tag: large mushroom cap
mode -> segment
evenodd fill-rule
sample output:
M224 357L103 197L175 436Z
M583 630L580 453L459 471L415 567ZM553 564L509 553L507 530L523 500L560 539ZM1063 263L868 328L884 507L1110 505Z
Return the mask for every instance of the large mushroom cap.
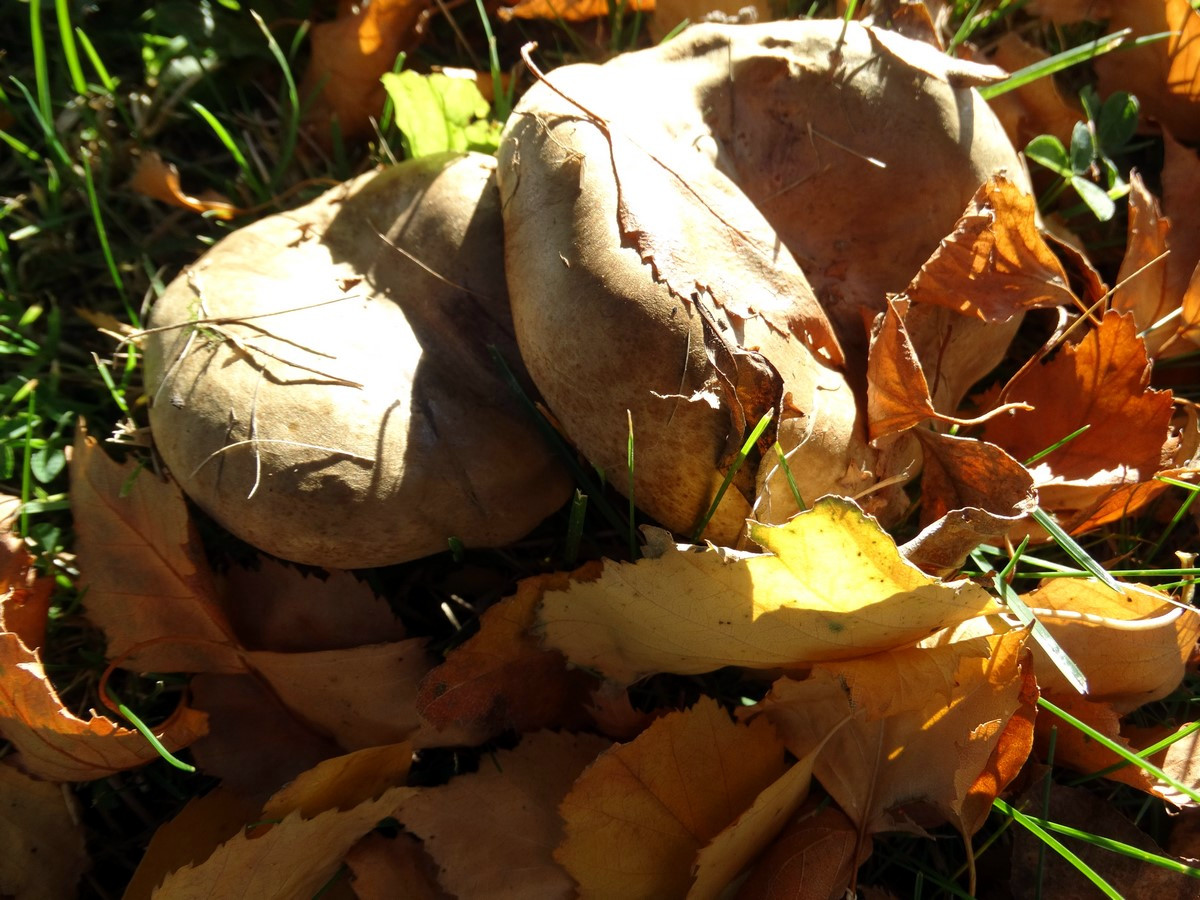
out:
M224 527L261 549L297 562L345 568L391 564L444 550L452 536L469 546L500 546L524 535L569 496L569 481L516 401L488 350L493 346L523 375L513 340L503 273L502 236L492 158L475 154L422 159L358 178L291 212L274 215L229 235L172 283L154 308L144 352L156 448L188 494Z
M504 213L507 271L517 338L531 375L572 441L623 490L630 416L636 445L634 490L638 504L674 530L689 531L710 503L736 448L768 409L804 500L826 493L855 493L871 482L872 458L851 384L862 385L868 324L891 291L902 291L954 224L977 188L998 169L1022 178L1019 160L985 103L965 83L979 72L922 44L837 21L697 26L665 45L596 65L556 69L524 96L502 137L499 175ZM706 536L717 542L735 542L747 515L778 522L797 509L778 466L769 482L744 471L718 509Z

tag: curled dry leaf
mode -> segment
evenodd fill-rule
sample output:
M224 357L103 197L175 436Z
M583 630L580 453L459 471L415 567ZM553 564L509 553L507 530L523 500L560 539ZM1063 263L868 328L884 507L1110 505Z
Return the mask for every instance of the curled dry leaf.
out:
M663 544L661 557L626 564L607 561L600 579L546 594L538 612L546 643L562 651L574 664L595 669L626 684L656 671L695 675L729 665L761 669L802 665L819 660L847 658L912 643L938 629L995 610L994 602L981 588L967 581L941 583L902 558L892 538L850 501L826 497L782 527L753 526L752 537L770 552L759 555ZM849 566L832 566L830 560L853 561Z
M243 212L222 195L210 193L197 197L184 193L181 187L179 172L173 164L165 162L155 150L144 150L138 157L134 172L128 187L136 192L169 204L201 213L212 213L216 218L227 220Z
M423 838L425 849L440 867L440 884L455 896L484 900L525 897L569 899L576 896L574 882L553 855L563 836L563 821L558 814L559 805L578 777L609 744L607 740L589 735L558 734L544 731L526 735L515 749L495 752L492 759L483 759L477 772L456 777L444 786L408 790L400 800L394 815L408 830Z
M914 830L923 824L921 809L924 804L969 836L984 823L992 800L1017 773L1031 750L1033 700L1020 662L1024 635L1012 633L988 639L974 639L929 649L910 648L844 662L818 664L807 681L780 679L760 704L743 712L747 716L767 718L776 726L791 752L801 757L828 739L816 762L815 775L855 823L861 836L884 830Z
M1111 300L1111 309L1131 313L1139 333L1145 341L1148 355L1153 360L1175 343L1175 352L1185 352L1191 347L1190 343L1177 344L1177 335L1183 323L1173 319L1163 320L1166 313L1178 307L1183 295L1174 298L1166 289L1166 257L1171 223L1163 216L1157 201L1146 187L1139 173L1133 172L1130 179L1128 230L1127 245Z
M488 348L492 345L518 369L504 286L500 218L492 157L469 155L428 157L362 176L297 210L271 216L228 236L173 283L155 306L145 338L146 375L155 444L183 489L224 527L262 549L291 560L341 569L401 562L443 550L452 536L467 546L496 546L521 537L569 496L569 480L504 379Z
M383 109L385 93L379 78L394 68L399 53L416 45L418 38L416 27L422 14L433 5L429 0L377 0L364 4L340 0L337 17L333 21L316 24L311 31L311 56L299 91L306 100L304 119L320 142L331 144L334 125L343 138L363 137L371 133L373 119L378 119Z
M22 773L12 765L0 762L0 845L4 850L0 855L0 895L27 900L55 900L76 895L79 880L90 864L73 794L63 790L60 785L34 779Z
M39 778L54 781L91 781L141 766L158 758L157 752L138 731L120 726L109 718L94 714L85 719L77 717L65 708L46 675L38 654L25 647L15 634L0 632L0 671L4 672L4 689L0 693L0 736L11 743L17 752L16 762L22 770ZM153 732L168 750L174 751L187 746L206 732L206 717L202 713L181 704L165 722L152 726Z
M1043 508L1054 513L1067 530L1078 533L1131 514L1168 486L1152 480L1157 473L1170 468L1180 443L1170 433L1173 405L1170 391L1149 390L1149 363L1133 317L1111 311L1075 345L1065 343L1048 362L1031 361L1010 380L1000 395L1010 401L1025 401L1034 408L987 421L982 436L1019 460L1031 458L1086 425L1088 429L1030 466Z
M483 612L478 633L448 654L445 662L429 671L421 681L416 702L422 720L434 728L430 738L448 743L481 744L508 729L524 732L550 727L568 727L583 724L589 688L595 687L595 679L583 672L568 670L566 659L559 652L542 647L533 632L536 607L547 590L565 590L573 580L585 582L599 576L599 563L590 563L572 573L550 573L521 580L514 594Z
M555 856L579 885L580 897L660 898L685 896L693 884L693 867L702 848L751 806L758 795L786 772L782 742L766 720L738 726L712 698L702 697L693 708L661 717L630 743L616 745L605 752L579 777L559 807L567 833Z
M836 807L826 806L819 810L802 814L781 833L758 860L736 895L737 900L830 900L844 896L854 874L869 854L871 842L869 837L856 857L859 837L852 821Z
M1110 704L1117 712L1124 714L1173 692L1183 678L1185 665L1200 633L1200 614L1171 604L1166 595L1142 585L1127 585L1120 594L1095 581L1075 579L1054 579L1044 582L1038 589L1021 597L1028 606L1038 611L1039 618L1068 656L1079 666L1088 680L1088 700ZM1058 697L1074 691L1038 645L1033 649L1040 686Z

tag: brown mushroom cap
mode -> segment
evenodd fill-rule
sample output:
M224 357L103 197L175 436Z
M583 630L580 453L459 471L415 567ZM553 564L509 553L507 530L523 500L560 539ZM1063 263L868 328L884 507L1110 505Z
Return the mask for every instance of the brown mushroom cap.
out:
M801 494L809 502L824 493L855 493L870 483L874 455L865 443L858 403L848 381L862 387L868 322L885 304L886 292L903 290L989 175L1001 169L1022 180L1020 161L986 105L965 83L980 72L903 37L883 38L855 23L805 21L748 26L701 25L652 50L620 56L603 66L569 66L554 71L523 97L502 137L499 176L506 235L506 265L517 337L530 374L573 442L623 490L629 416L635 434L635 500L645 510L676 531L689 531L710 503L731 455L764 410L775 407L779 435ZM722 543L735 542L747 515L778 522L797 510L778 467L764 464L758 478L744 472L720 506L705 536Z
M344 568L392 564L443 550L452 536L469 546L499 546L519 538L567 499L571 484L502 379L488 349L493 345L524 378L512 336L502 261L502 237L492 157L472 154L421 159L355 179L299 209L269 217L229 235L173 282L154 308L144 349L155 446L186 492L224 527L263 550L297 562Z

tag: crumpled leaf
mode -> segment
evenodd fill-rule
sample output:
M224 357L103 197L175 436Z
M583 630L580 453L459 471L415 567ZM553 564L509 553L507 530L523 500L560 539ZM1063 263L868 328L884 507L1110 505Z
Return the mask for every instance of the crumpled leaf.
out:
M200 213L212 213L215 218L229 220L243 212L222 195L212 192L206 192L199 197L183 193L178 170L174 165L163 160L160 154L152 150L143 150L138 157L134 172L129 184L131 190L163 202Z
M393 786L379 792L379 786L403 780L412 748L406 744L366 751L323 763L306 773L266 803L262 812L249 823L258 827L240 832L216 848L204 861L186 865L168 874L155 892L156 897L217 900L251 897L288 898L315 895L338 869L346 852L358 839L391 813L405 788Z
M1001 323L1028 309L1077 303L1061 264L1039 233L1036 218L1037 210L1034 198L1004 176L994 176L978 190L952 232L927 261L904 293L916 303L943 306L990 323Z
M15 634L0 632L0 672L4 673L3 685L0 689L0 736L12 743L18 753L17 762L22 771L50 781L91 781L143 765L158 758L158 754L140 733L131 728L125 728L108 718L94 714L86 719L78 718L65 708L47 677L38 654L26 648ZM206 732L206 716L197 710L182 705L165 721L151 728L168 750L174 751L189 745Z
M243 671L232 630L218 600L212 577L178 486L161 480L131 461L122 466L112 461L79 423L71 466L71 496L82 585L86 590L85 608L89 619L106 632L109 653L121 666L145 672L216 671ZM169 636L181 636L176 640L162 640Z
M753 525L750 536L770 552L746 556L716 549L681 548L660 539L662 556L633 563L606 562L603 574L596 582L571 584L567 590L546 593L538 614L547 644L562 651L574 664L596 669L627 684L648 673L698 674L730 664L762 669L849 657L911 643L942 627L994 610L994 601L978 586L966 581L940 583L901 558L892 538L849 499L826 497L781 527ZM848 566L831 565L830 560L852 561Z
M566 837L554 855L579 884L581 897L659 898L685 895L691 885L697 853L754 802L756 797L786 772L782 743L766 721L737 726L714 700L704 696L691 709L663 716L630 743L616 745L604 753L579 777L559 808L566 825Z
M337 19L315 25L311 30L309 64L300 87L301 97L313 98L305 108L305 120L319 140L330 142L334 121L343 138L357 138L371 134L371 117L378 119L383 108L385 92L379 77L392 71L399 53L418 43L416 27L423 12L434 4L428 0L374 0L366 4L340 0Z
M765 716L776 726L793 755L802 756L828 737L828 744L818 757L814 774L864 835L887 830L921 830L920 808L925 804L969 835L986 820L993 797L1016 775L1032 747L1032 701L1020 662L1024 635L1014 632L997 637L972 639L929 649L909 648L838 663L819 663L807 680L779 679L761 703L742 712L749 717ZM1003 741L1009 726L1025 739ZM839 725L852 712L853 721Z
M561 653L542 648L532 632L536 607L547 590L564 590L573 580L586 581L599 575L599 563L590 563L573 573L551 573L522 580L513 594L483 612L478 633L448 654L445 662L429 671L421 681L416 702L421 718L438 732L447 730L452 743L481 744L509 728L521 732L579 723L588 691L595 681L584 672L570 671Z
M495 752L493 760L484 759L476 773L459 776L443 786L407 791L393 814L406 828L424 839L425 848L441 868L440 883L455 896L476 898L575 897L575 884L553 855L563 836L563 823L558 814L558 805L584 769L611 744L597 736L562 734L545 731L527 735L515 749Z
M0 843L4 850L0 855L0 896L34 900L55 900L76 895L79 880L90 864L73 795L63 791L59 785L33 779L7 763L0 763Z
M830 900L844 895L855 872L869 854L871 841L868 837L861 852L855 857L858 835L853 822L840 810L833 806L826 806L816 811L800 815L763 853L737 894L737 900Z
M1107 703L1122 714L1170 694L1182 680L1186 663L1200 633L1200 615L1167 603L1168 596L1143 585L1128 585L1120 595L1097 581L1077 579L1048 579L1033 591L1021 596L1030 609L1050 611L1046 614L1035 612L1052 636L1088 678L1088 700ZM1033 648L1039 683L1045 691L1061 697L1074 690L1038 645Z
M1034 476L1042 508L1053 512L1065 528L1076 534L1134 512L1167 486L1151 480L1170 465L1179 443L1168 433L1174 407L1170 391L1149 390L1149 367L1144 344L1137 336L1134 317L1111 311L1076 344L1064 344L1048 362L1032 362L1017 373L1003 390L1001 397L1028 402L1035 409L991 419L984 426L982 437L1020 461L1030 458L1088 424L1089 429L1028 467Z

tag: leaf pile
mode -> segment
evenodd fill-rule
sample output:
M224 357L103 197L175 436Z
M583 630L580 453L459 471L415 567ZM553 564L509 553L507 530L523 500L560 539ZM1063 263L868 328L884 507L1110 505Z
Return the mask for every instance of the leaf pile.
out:
M1180 808L1196 809L1200 778L1184 741L1157 750L1152 771L1123 766L1110 750L1038 710L1044 698L1120 744L1140 750L1163 738L1132 727L1128 714L1175 691L1193 658L1200 618L1151 586L1050 578L1012 602L961 573L972 551L1047 540L1046 522L1080 539L1141 514L1161 515L1163 494L1200 473L1200 420L1194 403L1150 382L1155 364L1200 351L1200 158L1168 136L1161 202L1135 174L1130 183L1128 247L1111 291L1082 257L1048 238L1033 200L1002 177L983 184L938 248L872 322L863 414L881 463L875 488L906 482L914 519L901 544L851 497L822 497L783 525L751 525L751 548L682 545L667 531L647 526L639 561L595 560L573 571L532 576L480 616L476 632L441 656L406 630L385 600L347 572L308 574L264 558L253 568L213 570L178 487L133 463L114 463L81 427L73 452L71 493L87 617L104 632L113 669L191 675L187 699L152 731L168 752L183 750L219 785L157 831L126 896L314 896L341 870L358 898L392 897L401 882L414 897L831 897L849 890L885 832L925 835L948 822L969 843L1002 795L1015 804L1054 741L1054 763L1121 781ZM75 817L55 783L93 780L144 765L157 753L138 732L95 710L80 718L64 708L42 665L51 581L38 575L8 516L0 530L0 735L15 750L0 761L0 807L22 811L19 832L1 823L0 893L21 895L54 857L52 876L68 892L88 863ZM314 69L393 59L416 8L374 2L314 35ZM1048 338L981 391L974 362L999 329L1036 317ZM702 676L736 666L742 695L649 704L636 688L659 676ZM431 786L412 776L411 765L448 748L481 748L478 767ZM360 84L347 75L326 98L345 124L381 72ZM1182 52L1166 48L1171 98L1154 113L1167 126L1189 88L1170 78ZM1061 669L1055 646L1075 661L1089 685L1082 697ZM1013 866L1032 869L1034 853L1017 845ZM1151 71L1131 63L1102 77ZM1032 630L1019 621L1026 606L1040 623Z

